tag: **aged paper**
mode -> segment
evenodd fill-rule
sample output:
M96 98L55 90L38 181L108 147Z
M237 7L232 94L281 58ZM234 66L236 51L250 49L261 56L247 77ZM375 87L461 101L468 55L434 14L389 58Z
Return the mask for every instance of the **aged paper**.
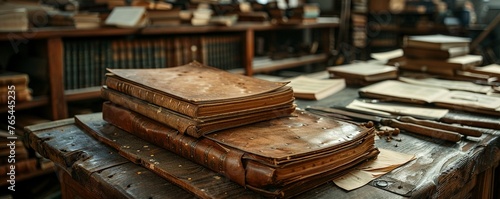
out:
M381 113L384 115L391 115L387 113L397 114L398 115L402 115L415 116L420 118L424 117L427 118L438 119L444 117L449 111L448 109L434 108L428 108L411 106L397 105L393 103L376 103L378 104L364 102L357 100L355 100L345 107L349 108L368 111L378 111L375 113Z
M498 111L500 111L500 97L489 96L484 94L480 94L462 91L451 91L446 95L445 95L437 99L433 102L437 102L451 104L459 106L463 106L476 108L487 109Z
M399 80L412 84L419 85L434 87L444 88L452 90L459 90L475 92L480 93L487 93L492 91L492 90L491 86L479 85L471 82L465 81L447 80L432 78L423 78L419 79L404 77L399 77Z
M401 49L396 49L396 50L384 52L378 53L372 53L371 55L374 59L386 62L391 59L403 56L403 50Z
M381 176L410 161L415 159L415 155L405 154L389 150L379 148L380 153L376 159L371 161L366 162L355 168L350 172L338 178L333 180L336 185L346 190L352 190L360 187Z
M360 89L361 92L371 93L395 97L398 97L402 99L410 99L421 100L430 103L449 92L449 89L440 88L428 87L417 85L410 84L399 81L393 80L387 80L382 82L367 86Z
M492 64L485 66L481 67L477 67L473 69L475 70L489 73L496 74L500 74L500 65L498 64Z

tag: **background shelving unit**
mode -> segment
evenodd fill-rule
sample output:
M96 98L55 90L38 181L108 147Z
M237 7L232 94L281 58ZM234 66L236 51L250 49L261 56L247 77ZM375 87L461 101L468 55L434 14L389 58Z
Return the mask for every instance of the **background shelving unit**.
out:
M321 43L328 44L333 42L331 37L338 25L338 20L334 18L327 18L314 23L309 23L293 25L274 25L270 23L238 23L232 26L225 27L219 26L198 26L184 25L173 27L119 28L107 27L96 29L50 28L33 29L28 33L21 32L13 33L0 33L0 42L7 47L12 44L12 38L17 39L18 44L32 47L36 45L47 66L46 70L47 74L47 83L49 88L47 94L35 97L34 100L17 104L16 109L27 109L49 105L50 119L53 120L68 118L68 102L95 99L100 97L99 85L92 85L75 89L65 89L65 73L69 66L66 58L70 58L64 44L70 41L79 39L90 40L105 40L111 38L146 38L150 39L163 38L170 38L174 41L179 37L185 37L202 38L224 34L239 38L240 47L239 52L240 58L238 68L227 71L236 72L251 76L256 73L262 73L309 64L326 62L330 56L331 45L322 45L318 54L269 61L265 64L254 63L255 34L272 34L278 31L296 30L301 31L313 31L320 36ZM188 45L189 49L194 49L202 52L206 46L199 43L184 43L179 45L183 46ZM199 61L208 60L204 57L211 55L198 52L201 56ZM168 67L173 65L164 65Z

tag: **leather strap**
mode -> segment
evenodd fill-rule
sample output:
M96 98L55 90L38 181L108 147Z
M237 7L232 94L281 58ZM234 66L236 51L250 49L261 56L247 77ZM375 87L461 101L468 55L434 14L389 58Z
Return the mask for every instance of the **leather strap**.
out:
M244 153L244 152L237 150L229 150L225 159L224 164L224 168L223 170L226 176L230 179L243 186L245 186L246 182L245 177L245 169L242 163L242 157Z

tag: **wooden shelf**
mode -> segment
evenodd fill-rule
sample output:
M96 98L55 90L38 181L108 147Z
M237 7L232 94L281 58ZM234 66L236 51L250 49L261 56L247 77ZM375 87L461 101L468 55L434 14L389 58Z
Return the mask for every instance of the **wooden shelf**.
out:
M65 91L66 101L70 102L73 101L87 100L92 99L96 99L100 97L101 96L100 91L101 87L91 87L89 88L78 89L72 90L67 90Z
M290 25L275 25L268 22L259 23L253 22L240 22L232 26L220 26L214 25L198 26L194 26L187 24L176 26L163 26L139 28L125 28L103 27L92 29L78 29L71 27L58 27L34 28L27 32L0 33L0 41L9 41L14 38L35 39L43 39L59 37L88 37L111 36L129 35L138 34L148 35L169 34L196 34L205 33L228 32L243 32L249 30L262 31L275 30L319 28L327 28L338 27L339 23L338 18L332 17L318 19L318 22L314 23L309 23Z
M256 60L254 60L253 69L254 73L266 73L278 70L294 67L303 65L311 63L325 62L328 58L327 54L318 54L314 55L308 55L299 57L289 58L278 60L272 60L269 58L260 58Z
M72 90L64 90L64 67L65 38L115 37L113 36L145 35L143 36L156 35L170 35L174 36L195 35L210 33L233 33L238 34L241 38L242 56L241 63L243 70L236 73L246 74L250 76L254 73L260 73L314 63L323 62L327 62L327 54L322 54L274 61L270 63L261 65L252 63L254 56L254 37L256 31L294 30L317 29L321 29L321 42L327 44L333 41L333 29L339 27L339 19L335 17L321 17L316 21L318 22L288 25L276 25L268 22L264 23L239 23L228 27L212 25L204 26L196 26L188 25L157 27L135 28L126 28L104 27L93 29L57 28L34 28L27 32L22 32L0 33L0 41L9 41L16 39L22 41L39 40L43 42L30 42L26 45L31 45L35 43L46 45L44 51L47 59L50 90L50 94L27 103L16 105L16 109L27 109L39 106L49 105L51 109L51 119L56 120L63 119L68 117L68 111L67 102L100 98L100 87ZM322 52L331 52L334 45L323 45ZM1 111L5 112L8 108L4 107Z
M16 104L14 109L15 111L24 110L32 108L44 106L49 105L49 101L48 96L36 96L38 97L34 97L31 101L20 102ZM6 103L5 105L0 108L0 112L7 112L9 109Z

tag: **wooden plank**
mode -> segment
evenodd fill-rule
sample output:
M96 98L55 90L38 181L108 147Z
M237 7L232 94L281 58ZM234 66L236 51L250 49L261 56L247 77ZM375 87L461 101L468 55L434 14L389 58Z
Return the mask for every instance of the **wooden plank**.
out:
M52 120L64 119L68 117L67 105L65 100L64 91L64 78L63 74L64 66L63 60L64 54L62 39L60 38L49 38L47 41L47 49L48 69L50 89L50 101L52 116Z
M81 127L85 126L85 131L93 136L93 137L119 151L122 156L132 161L140 164L168 180L191 192L198 197L203 198L221 198L232 197L259 198L260 196L231 181L223 176L200 165L190 161L167 150L151 144L104 121L101 113L94 113L96 114L78 115L76 121ZM88 127L82 123L91 124L94 126Z
M246 30L244 40L246 48L244 50L243 63L244 61L245 74L248 76L252 76L254 72L253 69L254 46L254 31L252 30Z
M478 186L476 186L473 192L472 198L493 198L494 184L494 169L496 168L490 168L483 172L478 175Z
M170 152L166 150L150 144L102 120L101 113L93 113L95 114L81 115L77 116L76 122L83 121L81 122L94 125L93 127L89 127L86 131L100 141L119 150L121 155L132 161L142 164L147 168L165 178L171 179L174 183L186 188L201 198L237 198L241 197L248 198L260 198L261 196L247 190L237 184L230 181L223 176ZM332 183L328 183L295 197L298 198L330 198L333 196L339 196L362 198L382 197L385 198L402 198L402 197L378 188L370 186L366 186L354 191L347 192L337 187Z
M156 198L160 196L172 196L178 198L194 198L189 193L176 186L146 169L138 165L132 163L118 154L116 150L108 147L89 136L71 122L74 120L67 119L62 121L52 122L41 125L35 125L26 128L28 132L27 141L29 145L43 156L53 161L61 168L71 176L71 178L92 192L98 198Z

